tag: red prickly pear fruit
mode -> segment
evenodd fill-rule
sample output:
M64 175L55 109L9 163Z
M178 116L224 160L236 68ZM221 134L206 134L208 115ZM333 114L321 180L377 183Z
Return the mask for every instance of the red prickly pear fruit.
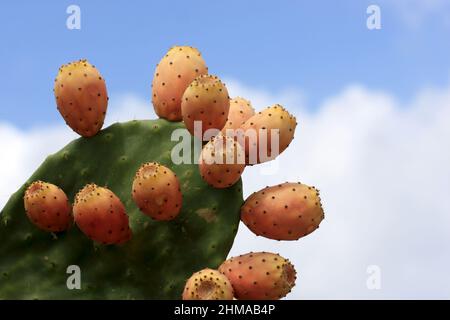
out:
M215 129L219 132L224 126L228 116L230 102L227 90L225 86L217 76L209 75L203 75L196 78L187 88L183 95L181 104L183 120L188 131L193 135L202 140L205 132L209 129ZM196 122L201 124L201 130L196 131L194 126Z
M27 215L31 222L41 229L50 232L60 232L66 230L71 226L72 222L71 206L65 193L58 187L50 183L39 181L35 181L27 189L24 196L24 204Z
M295 285L296 277L296 272L293 265L286 259L277 254L264 252L250 253L231 258L227 260L219 267L219 271L229 279L234 289L234 294L237 299L254 300L275 300L280 299L287 295Z
M132 232L129 226L129 220L124 206L120 200L113 192L106 188L100 187L94 184L88 184L78 192L75 198L75 203L73 209L75 222L84 234L85 233L92 240L105 244L121 244L131 239Z
M245 148L247 164L254 164L261 163L275 159L280 154L287 148L294 137L295 130L297 125L296 118L280 105L276 104L259 112L245 121L241 128L245 134ZM272 141L272 137L278 140L278 146L275 141ZM273 151L272 146L275 148Z
M240 144L230 137L226 137L221 134L211 139L203 148L199 160L199 168L201 176L204 181L215 188L228 188L235 184L241 176L245 168L245 156L244 151Z
M182 296L182 300L233 300L233 288L228 278L218 271L207 268L193 274L187 281Z
M296 240L311 233L319 227L319 225L324 218L324 214L318 189L299 183L285 183L276 186L268 187L252 194L245 202L241 208L241 219L248 228L257 235L276 240Z
M223 133L226 134L226 130L231 129L235 130L241 127L245 122L248 119L254 115L255 111L249 101L241 97L237 97L230 100L230 106L227 121L225 125L222 130Z
M84 137L90 137L95 135L99 132L103 125L106 113L108 101L107 91L105 82L97 69L86 60L81 60L61 66L54 84L54 92L58 109L68 125L77 133Z
M152 84L152 102L156 113L159 117L164 118L170 121L182 121L181 106L181 97L188 86L196 77L207 73L208 69L199 51L195 48L187 46L174 46L169 50L156 67Z
M173 171L166 167L155 162L144 164L140 167L135 176L132 188L132 196L136 204L142 212L156 220L171 220L179 215L182 205L182 195L178 179Z

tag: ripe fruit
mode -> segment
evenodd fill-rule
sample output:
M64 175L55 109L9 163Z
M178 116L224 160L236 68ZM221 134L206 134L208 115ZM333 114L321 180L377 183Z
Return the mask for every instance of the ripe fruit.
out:
M187 46L173 46L160 61L156 68L152 84L152 100L155 111L159 117L165 118L171 121L179 121L182 119L181 110L181 97L188 86L196 77L207 73L208 69L199 51L195 48Z
M175 174L168 168L155 162L144 164L140 167L135 176L132 189L132 196L136 204L143 213L157 220L173 220L179 213L182 206L182 196L179 182Z
M252 106L249 100L239 97L230 100L230 105L227 122L221 131L225 134L227 129L237 129L243 125L245 121L254 115L255 111Z
M233 289L229 280L217 270L207 268L193 274L187 281L182 296L182 300L233 300Z
M251 195L245 202L241 209L241 219L251 231L258 235L277 240L296 240L311 233L318 228L324 217L324 213L319 195L319 191L313 187L308 186L300 183L285 183L279 185L265 188Z
M230 137L226 137L221 134L211 139L203 148L199 160L199 168L201 176L208 184L216 188L226 188L235 184L241 176L245 168L245 154L240 144Z
M114 193L106 188L100 187L94 184L89 184L77 193L73 210L76 223L83 233L93 240L105 244L119 244L128 241L131 237L132 233L129 227L129 223L125 208L121 201Z
M188 131L193 135L203 140L203 134L209 129L215 129L219 132L224 126L228 116L230 102L227 90L225 86L217 76L209 75L203 75L196 78L187 88L183 95L181 104L183 120ZM196 131L195 125L197 121L197 125L201 124L201 128ZM207 137L207 141L211 137Z
M80 60L60 67L59 71L54 84L54 92L58 109L68 125L76 132L82 136L87 137L94 136L102 128L107 109L108 99L105 81L104 80L97 69L86 60Z
M254 164L261 163L272 160L286 149L293 139L297 123L296 118L280 105L274 105L269 107L249 118L241 127L246 134L245 139L245 144L246 160L248 164ZM278 139L278 145L272 141L272 134L274 139ZM252 138L251 132L257 139Z
M60 232L68 229L72 223L71 207L67 197L63 190L56 186L50 183L39 181L35 181L27 189L24 196L24 204L27 215L31 222L41 229L50 232Z
M250 253L228 259L219 267L219 271L229 279L233 287L236 299L257 300L272 300L279 299L287 295L295 285L296 276L296 272L292 264L286 259L277 254L264 252Z

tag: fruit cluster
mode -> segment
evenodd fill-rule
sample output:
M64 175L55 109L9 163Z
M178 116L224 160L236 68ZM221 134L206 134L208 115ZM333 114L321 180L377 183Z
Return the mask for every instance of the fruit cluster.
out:
M148 221L142 220L143 215L150 217L155 230L157 224L185 232L187 227L191 229L190 241L195 243L197 233L202 230L206 235L208 228L220 218L219 212L234 216L227 208L217 208L217 204L233 201L240 206L240 220L257 235L277 240L296 240L316 230L324 217L319 191L315 188L299 183L285 183L255 192L243 203L238 200L241 194L240 179L246 167L272 160L287 148L293 139L297 123L295 117L280 105L274 105L256 113L249 101L240 97L230 98L225 84L216 76L209 74L205 62L197 48L176 46L170 49L157 65L152 84L152 102L157 115L166 121L145 123L162 146L149 156L130 138L143 123L136 121L126 125L122 131L113 131L112 127L101 131L107 110L108 98L105 81L97 69L85 59L61 66L55 80L54 92L58 109L67 124L83 138L75 143L78 151L86 144L100 152L98 156L83 155L87 160L76 162L85 168L77 172L81 177L77 181L86 181L86 176L93 179L74 192L75 183L70 184L69 196L61 189L78 178L74 175L66 179L60 171L53 183L40 179L27 182L21 191L24 209L29 220L42 231L61 235L68 232L74 221L80 231L94 242L105 245L115 245L126 253L136 255L145 244L142 239L149 236L147 230ZM225 261L210 260L213 254L198 260L206 269L196 272L185 282L182 295L183 299L277 299L285 296L295 284L296 271L288 260L276 254L263 252L245 254ZM168 136L156 137L161 130L167 131L181 126L171 124L181 121L193 140L200 140L203 145L194 170L191 165L178 168L167 156L170 151L164 143ZM95 172L87 166L93 162L106 160L116 149L132 149L122 155L111 171L98 165ZM219 257L226 256L238 228L223 232L224 246L219 251L220 241L210 247ZM111 142L115 135L128 136L131 147L122 140L120 145L114 145L102 154L100 145ZM71 155L63 149L60 160L51 167L44 163L45 170L53 170L51 177ZM17 196L13 196L2 214L5 227L12 208L17 208ZM194 193L188 183L195 180L194 175L199 175L205 185L196 188L203 194ZM198 215L210 225L199 229L192 224L193 215ZM193 210L202 195L211 200L211 205ZM114 180L114 188L106 186L111 176L123 176L122 181ZM129 267L141 267L133 255ZM140 216L129 214L138 208ZM169 244L158 243L161 250ZM173 293L178 283L168 290ZM73 207L68 199L73 195ZM36 174L31 178L47 176ZM139 162L143 153L145 161ZM215 234L216 241L222 237Z

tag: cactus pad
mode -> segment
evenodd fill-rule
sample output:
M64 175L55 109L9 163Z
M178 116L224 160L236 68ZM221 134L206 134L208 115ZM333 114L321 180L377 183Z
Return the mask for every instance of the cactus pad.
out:
M214 189L201 179L197 164L174 165L171 160L171 148L179 142L171 141L172 130L184 128L183 124L161 120L135 121L114 124L94 137L77 139L58 152L48 157L42 165L10 199L0 214L0 299L180 299L185 282L193 272L206 268L217 268L225 259L233 243L239 223L239 209L243 202L241 182L228 189ZM26 187L36 179L55 184L65 191L72 203L75 193L88 183L106 186L120 198L126 207L133 233L132 239L124 245L102 245L92 242L74 225L66 232L54 234L39 230L28 219L24 211L23 198ZM179 179L183 196L183 203L180 215L172 221L155 221L140 212L131 198L131 187L134 176L141 163L156 161L168 167L176 173ZM81 289L69 290L65 284L69 276L66 272L68 265L78 265L81 270Z

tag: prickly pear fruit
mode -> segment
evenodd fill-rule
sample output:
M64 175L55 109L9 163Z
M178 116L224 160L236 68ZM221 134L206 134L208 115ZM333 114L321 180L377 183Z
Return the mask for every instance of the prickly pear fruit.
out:
M107 108L108 100L106 85L104 80L97 69L86 60L80 60L60 67L59 71L54 84L54 92L58 109L68 125L76 132L82 136L87 137L94 136L102 128Z
M268 187L252 194L245 202L241 209L241 219L251 231L258 235L277 240L296 240L311 233L319 227L319 225L324 218L324 213L319 195L319 190L301 183L286 183L275 186Z
M248 164L256 164L272 160L286 149L293 139L297 123L296 118L280 105L276 104L259 112L245 121L241 128L245 134L245 144L246 160ZM278 144L274 141L272 141L272 137L278 140ZM254 133L257 139L252 135Z
M172 220L179 214L182 204L182 196L178 179L173 171L166 167L155 162L143 164L139 169L134 179L132 189L132 195L133 199L142 212L156 220Z
M255 111L249 101L241 97L237 97L230 100L230 105L227 122L221 131L225 134L227 129L233 129L233 130L237 129L244 124L244 122L255 114Z
M199 51L195 48L187 46L173 46L160 61L156 68L152 84L152 100L155 111L159 117L164 118L170 121L179 121L182 119L181 110L181 98L185 90L188 86L196 77L207 73L208 69Z
M129 227L128 217L125 211L125 207L117 196L111 191L106 188L100 187L94 184L88 184L81 190L76 195L73 209L75 222L84 234L93 240L105 244L119 244L128 241L131 237L132 233Z
M219 267L219 271L229 279L234 289L234 294L237 299L254 300L274 300L282 298L288 294L295 285L296 276L296 272L293 265L286 259L277 254L264 252L250 253L228 259Z
M182 300L233 300L233 288L228 278L218 271L207 268L193 274L187 281L182 296Z
M218 136L214 137L203 147L199 161L199 168L201 176L207 183L215 188L226 188L235 184L241 176L245 168L245 156L244 151L240 144L231 137L227 137L220 134Z
M224 126L228 116L230 102L227 90L225 86L217 76L209 75L203 75L196 78L187 88L183 95L181 104L183 120L188 131L193 135L203 140L203 135L207 129L217 129L219 132ZM201 128L195 129L194 124L201 124Z
M27 215L31 222L41 229L50 232L60 232L68 229L72 223L71 207L67 197L63 190L52 184L40 181L35 181L27 189L24 196L24 204Z

